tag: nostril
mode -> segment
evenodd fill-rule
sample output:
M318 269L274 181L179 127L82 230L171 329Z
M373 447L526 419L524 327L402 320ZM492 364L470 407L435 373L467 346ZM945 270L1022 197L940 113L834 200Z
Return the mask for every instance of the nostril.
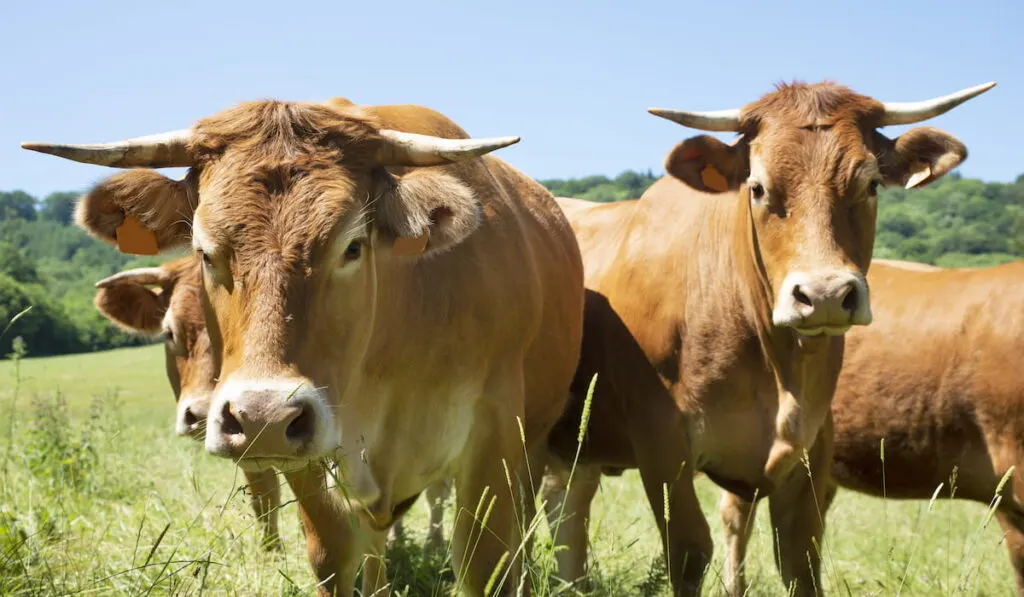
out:
M799 303L809 306L813 306L811 299L801 290L799 285L795 285L793 289L793 298Z
M310 408L304 407L299 414L287 427L285 431L286 438L291 441L303 441L312 435L314 427L314 418Z
M221 429L222 433L228 435L238 435L243 434L243 429L240 423L230 410L230 404L226 403L223 408L221 415L222 420Z
M191 427L198 423L198 419L188 406L186 407L183 416L183 421L186 426Z
M846 311L852 312L856 310L858 299L858 292L855 286L850 286L849 291L842 301L842 308Z

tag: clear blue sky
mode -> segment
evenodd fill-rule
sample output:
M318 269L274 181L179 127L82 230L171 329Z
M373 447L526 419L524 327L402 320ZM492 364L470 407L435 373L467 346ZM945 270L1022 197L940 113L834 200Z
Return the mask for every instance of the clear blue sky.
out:
M972 152L961 172L988 180L1011 180L1024 171L1019 144L1024 137L1024 1L1014 0L964 2L905 0L835 2L823 0L621 2L599 1L361 1L135 2L14 2L4 7L0 28L0 189L21 188L40 197L51 191L84 189L111 171L20 150L20 141L100 142L180 128L240 101L265 98L320 100L341 94L359 103L418 103L439 109L476 136L521 135L524 141L499 154L531 176L542 178L617 173L625 169L661 169L662 158L673 144L694 132L645 113L648 106L696 109L732 108L757 98L779 80L831 78L885 102L923 99L994 79L998 87L931 123L964 139Z

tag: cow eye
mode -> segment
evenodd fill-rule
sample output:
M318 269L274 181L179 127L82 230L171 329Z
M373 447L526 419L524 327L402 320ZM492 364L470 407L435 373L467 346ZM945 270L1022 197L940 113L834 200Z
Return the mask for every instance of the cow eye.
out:
M174 334L172 329L167 328L163 330L162 335L164 341L170 344L174 344Z
M880 185L880 181L876 180L872 180L869 185L868 190L869 196L873 197L877 196Z
M343 255L344 262L347 263L359 259L361 255L362 242L358 241L353 241L347 247Z
M761 201L764 199L766 192L762 184L757 182L753 182L749 185L751 196L754 200Z

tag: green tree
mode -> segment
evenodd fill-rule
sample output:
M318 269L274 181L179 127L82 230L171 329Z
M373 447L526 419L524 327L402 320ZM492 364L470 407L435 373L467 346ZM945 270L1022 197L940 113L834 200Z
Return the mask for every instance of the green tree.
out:
M79 194L72 192L56 192L49 195L43 199L39 213L40 219L44 220L57 222L65 226L71 225L76 204Z
M19 219L30 221L35 220L37 216L35 205L35 200L31 195L19 190L8 192L0 192L0 220Z

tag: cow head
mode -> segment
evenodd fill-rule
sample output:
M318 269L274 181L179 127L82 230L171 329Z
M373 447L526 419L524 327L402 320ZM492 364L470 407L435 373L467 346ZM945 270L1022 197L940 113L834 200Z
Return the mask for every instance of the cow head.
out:
M755 259L759 259L773 296L772 319L775 326L793 328L803 335L842 334L852 325L868 325L872 318L866 277L874 242L877 191L883 185L926 186L964 161L968 152L961 142L947 133L928 127L915 128L892 140L875 130L883 126L915 123L939 115L993 87L993 82L946 96L918 103L885 104L832 83L784 85L741 109L712 112L692 112L652 109L651 113L701 130L740 132L740 138L728 145L708 135L693 137L677 145L666 158L665 171L697 190L716 193L734 192L753 225Z
M203 439L204 423L216 381L217 363L206 329L200 298L201 282L197 259L190 256L157 267L132 269L111 276L96 283L98 289L94 302L101 313L120 327L134 334L152 337L159 336L164 340L166 371L177 402L175 429L178 435Z
M479 226L479 204L472 190L449 171L431 167L466 161L519 141L517 137L479 140L431 137L385 129L368 112L348 103L314 104L266 101L243 104L201 121L189 130L97 146L26 144L27 148L86 162L123 167L190 166L184 180L173 181L149 169L121 173L103 181L82 200L78 221L99 238L114 243L117 228L131 215L154 233L160 249L190 245L201 264L205 318L214 349L220 356L220 378L207 421L206 446L210 453L240 460L242 466L290 469L335 452L341 443L342 394L357 385L376 319L377 296L411 261L457 245Z

